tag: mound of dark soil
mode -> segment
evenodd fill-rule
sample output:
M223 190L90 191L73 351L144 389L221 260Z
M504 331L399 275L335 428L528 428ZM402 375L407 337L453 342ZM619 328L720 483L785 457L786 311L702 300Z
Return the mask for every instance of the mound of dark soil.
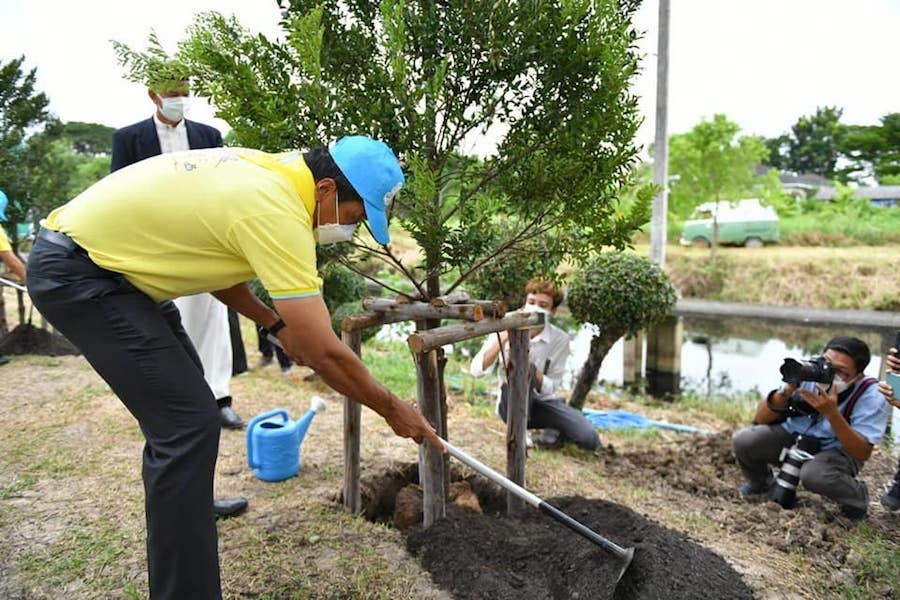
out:
M621 505L574 496L547 500L566 514L620 546L635 548L634 560L617 586L616 582L623 563L607 551L539 511L529 508L519 517L505 516L505 492L476 474L467 478L481 503L482 515L448 503L446 517L425 530L419 525L406 531L408 551L417 556L437 584L458 599L499 600L694 598L753 598L749 589L724 559L681 534L651 521ZM414 463L363 483L365 514L371 520L389 522L393 511L393 499L401 487L418 479ZM450 479L459 479L459 474L452 471Z
M64 337L57 333L53 333L30 324L25 323L17 326L0 340L0 355L14 355L31 354L49 356L74 355L80 354L77 348Z
M519 520L499 515L478 514L449 505L448 516L428 529L414 528L407 539L409 551L418 556L436 583L459 599L536 600L560 599L752 598L752 594L735 571L719 556L686 538L683 534L667 529L619 505L576 497L555 498L550 503L595 531L623 546L635 548L634 560L617 586L615 581L623 564L608 552L537 511L527 512Z

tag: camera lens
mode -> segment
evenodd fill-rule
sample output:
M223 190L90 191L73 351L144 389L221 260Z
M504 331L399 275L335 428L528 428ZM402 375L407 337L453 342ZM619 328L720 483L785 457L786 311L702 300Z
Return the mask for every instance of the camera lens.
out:
M794 507L796 500L796 488L800 481L800 471L803 464L814 456L796 446L783 451L781 466L775 480L770 499L786 509L790 509Z

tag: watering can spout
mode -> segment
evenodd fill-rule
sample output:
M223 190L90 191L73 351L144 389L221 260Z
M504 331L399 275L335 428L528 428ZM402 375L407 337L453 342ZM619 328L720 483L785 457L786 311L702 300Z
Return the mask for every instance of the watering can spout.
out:
M310 409L295 423L295 433L297 437L298 446L302 443L312 421L315 415L320 412L324 412L326 408L326 404L322 398L318 396L312 396Z

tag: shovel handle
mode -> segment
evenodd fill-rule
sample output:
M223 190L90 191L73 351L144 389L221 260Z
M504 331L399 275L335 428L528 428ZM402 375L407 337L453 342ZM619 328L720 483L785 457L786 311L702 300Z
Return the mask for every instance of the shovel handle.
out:
M0 277L0 284L5 285L11 287L19 291L26 292L27 294L27 288L23 285L2 277Z
M439 437L439 439L449 454L462 462L500 486L512 493L527 503L535 508L539 508L543 501L538 497L479 461L460 450L445 440Z
M622 559L626 559L630 560L633 550L624 548L605 538L569 516L555 507L545 502L540 502L539 509L543 512L574 531Z

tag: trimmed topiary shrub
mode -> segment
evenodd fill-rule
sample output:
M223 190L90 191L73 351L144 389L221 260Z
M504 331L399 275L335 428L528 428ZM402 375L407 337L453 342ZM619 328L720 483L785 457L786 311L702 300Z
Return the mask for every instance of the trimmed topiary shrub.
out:
M611 253L601 254L591 266L575 273L567 294L570 312L578 321L595 325L599 329L591 341L589 354L576 381L568 404L581 410L588 393L596 380L603 359L616 341L627 334L633 334L658 322L672 309L677 298L675 289L667 275L655 263L631 253Z

